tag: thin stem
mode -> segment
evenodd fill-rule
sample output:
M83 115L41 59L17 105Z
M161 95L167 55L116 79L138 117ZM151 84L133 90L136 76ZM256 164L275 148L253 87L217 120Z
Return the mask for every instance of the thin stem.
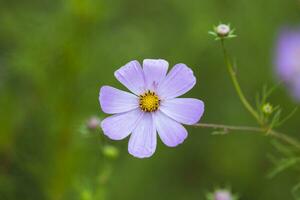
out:
M224 44L224 40L221 40L221 47L223 51L225 63L226 63L232 82L239 97L241 101L244 106L260 124L262 124L260 118L258 114L248 101L242 91L236 76L236 72L234 71L233 66L228 55Z
M259 132L263 132L264 130L262 128L258 127L242 126L236 126L220 124L204 123L200 123L193 125L196 127L210 128L217 129L221 129L229 131L242 131Z
M283 133L278 132L271 129L272 130L268 130L260 127L244 126L237 126L220 124L206 123L199 123L192 126L196 127L209 128L215 129L219 129L227 131L240 131L249 132L260 133L264 133L268 136L270 136L281 140L286 143L291 145L300 150L300 143L296 140Z
M212 124L207 124L203 123L197 124L194 126L200 127L213 128L218 129L222 129L226 131L231 130L247 131L264 133L269 136L279 139L286 143L291 145L300 150L300 145L299 141L283 133L278 132L274 130L268 125L261 121L259 114L257 112L251 105L248 101L243 93L236 76L233 65L227 52L225 47L224 40L225 39L221 39L221 47L224 55L224 59L228 69L229 73L230 76L235 89L241 101L244 106L248 111L257 121L261 127L257 127L235 126L224 125Z
M300 145L299 141L294 138L291 137L283 133L278 132L274 130L270 129L268 133L269 133L269 135L274 137L275 138L279 139L297 148L300 150Z

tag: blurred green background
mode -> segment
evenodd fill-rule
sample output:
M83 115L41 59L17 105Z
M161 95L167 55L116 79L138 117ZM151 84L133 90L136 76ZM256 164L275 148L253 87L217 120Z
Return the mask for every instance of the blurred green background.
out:
M113 72L126 63L134 59L141 61L145 58L164 58L172 65L182 62L193 68L199 82L187 96L200 98L206 103L206 112L201 122L208 122L241 125L256 125L254 121L243 108L234 91L224 65L219 45L206 33L218 22L230 22L237 30L238 38L228 42L229 49L237 60L239 80L249 99L253 101L256 93L266 84L272 85L277 83L273 70L273 55L277 32L282 25L299 25L300 13L300 2L295 0L161 0L144 1L138 0L0 0L0 200L58 200L63 199L86 200L95 199L124 200L128 199L189 200L204 199L205 193L215 187L230 185L234 192L239 193L242 200L292 200L291 189L300 179L299 174L292 172L280 174L271 180L266 177L273 166L267 156L276 152L272 146L269 138L256 134L243 134L235 133L224 136L211 136L212 130L189 127L189 138L177 148L169 148L159 142L155 155L149 159L135 159L127 153L127 141L110 141L104 139L100 130L92 132L82 130L85 122L92 115L103 117L98 101L99 88L105 84L123 88L113 76ZM271 103L283 105L287 113L297 105L290 98L282 86L272 97ZM280 129L297 137L300 129L299 112ZM118 148L120 152L118 159L105 158L101 151L104 144L111 144Z

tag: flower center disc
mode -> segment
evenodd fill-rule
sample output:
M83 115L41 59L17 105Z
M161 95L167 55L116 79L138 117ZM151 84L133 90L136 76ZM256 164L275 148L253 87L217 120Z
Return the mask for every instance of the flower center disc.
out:
M147 112L154 112L158 110L160 104L160 100L159 97L153 92L149 91L142 95L140 95L140 107L142 111Z

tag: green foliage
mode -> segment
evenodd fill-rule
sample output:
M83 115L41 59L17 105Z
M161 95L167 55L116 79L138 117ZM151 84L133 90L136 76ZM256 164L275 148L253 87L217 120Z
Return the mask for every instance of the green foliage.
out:
M256 97L256 105L257 111L259 114L260 121L262 122L262 125L266 125L270 128L275 128L280 126L283 124L293 116L296 112L298 108L299 107L295 107L287 116L283 117L282 116L283 109L282 109L280 105L275 106L275 107L271 105L268 101L271 97L272 93L279 87L279 84L269 89L265 86L263 87L262 92L257 94Z
M286 145L274 140L272 144L273 144L279 155L275 156L273 155L269 155L269 157L272 162L274 166L272 170L269 172L268 176L269 178L273 178L279 174L285 171L289 170L293 170L299 173L300 169L300 160L299 151L294 149L287 145ZM293 186L292 191L294 198L298 200L300 197L299 189L300 185L300 183L297 183L297 184Z
M277 141L273 141L273 145L277 150L281 156L279 159L274 156L269 156L274 166L274 168L268 175L269 178L273 178L275 176L291 167L295 166L300 163L300 158L298 154L299 152L296 151L292 148Z

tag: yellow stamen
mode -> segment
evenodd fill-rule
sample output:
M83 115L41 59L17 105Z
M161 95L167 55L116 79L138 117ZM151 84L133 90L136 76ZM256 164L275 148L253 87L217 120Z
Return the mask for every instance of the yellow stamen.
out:
M142 111L147 112L153 112L157 111L160 105L160 100L158 96L153 92L149 91L148 90L145 94L141 95L140 96L140 107Z

